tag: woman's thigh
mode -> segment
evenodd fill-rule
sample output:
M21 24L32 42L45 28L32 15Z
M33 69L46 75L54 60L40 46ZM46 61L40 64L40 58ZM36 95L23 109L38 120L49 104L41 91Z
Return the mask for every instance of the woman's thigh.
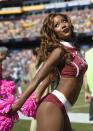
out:
M50 102L42 102L39 107L37 111L37 131L63 131L64 129L64 115L59 107L58 107L54 104Z

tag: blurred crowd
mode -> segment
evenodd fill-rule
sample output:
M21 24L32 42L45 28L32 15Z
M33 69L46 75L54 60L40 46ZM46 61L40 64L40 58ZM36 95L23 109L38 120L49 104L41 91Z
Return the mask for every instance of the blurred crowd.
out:
M75 28L75 31L79 33L88 33L93 32L93 9L87 9L83 10L79 10L66 13L71 17L69 18L71 18Z
M33 63L32 62L33 53L31 49L23 49L19 50L14 50L10 51L9 55L5 61L4 60L2 67L3 65L3 78L12 79L17 83L18 83L22 84L20 83L24 81L27 83L28 81L27 77L29 70L29 64Z
M40 28L42 25L41 23L43 22L43 19L45 15L44 16L42 15L41 17L36 15L34 17L34 15L32 16L26 16L26 18L21 18L18 20L14 20L0 21L0 40L4 41L2 40L7 39L7 40L12 39L20 39L24 38L33 39L31 38L35 37L39 36L39 32Z
M19 40L23 38L32 39L39 36L40 34L40 29L42 25L43 21L47 14L41 14L37 15L32 15L26 16L23 18L11 20L4 20L0 21L0 40L2 41L12 39L19 39ZM93 32L93 9L89 9L87 8L83 10L77 10L65 12L62 13L68 14L72 20L73 25L74 23L75 28L75 32L80 33L88 33Z

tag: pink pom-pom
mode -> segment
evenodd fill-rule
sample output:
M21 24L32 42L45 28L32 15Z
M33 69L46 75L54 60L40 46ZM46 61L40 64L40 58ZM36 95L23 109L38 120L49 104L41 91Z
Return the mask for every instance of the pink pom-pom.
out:
M14 96L10 96L5 99L0 99L0 113L4 114L9 112L10 108L11 110L11 106L15 101Z
M16 86L14 82L12 81L4 80L0 80L0 96L1 98L5 98L9 96L10 95L15 95L16 91Z
M37 104L34 98L32 97L36 94L33 93L26 101L23 105L21 109L19 110L26 116L35 118L36 116L36 114Z
M13 127L13 123L14 123L12 119L13 118L9 118L4 116L0 116L0 131L11 131L12 127Z
M6 116L8 115L4 116L5 115L0 114L0 131L11 131L12 127L13 129L14 123L14 122L18 120L19 118L18 114L16 113L17 114L13 114L10 116L11 115Z
M0 98L1 96L0 103L0 131L11 131L12 128L14 124L14 122L18 120L19 118L18 113L14 113L13 115L13 113L9 113L8 115L8 113L10 110L12 105L15 101L15 96L14 96L16 92L16 88L14 87L16 87L14 82L13 81L1 80L0 81Z

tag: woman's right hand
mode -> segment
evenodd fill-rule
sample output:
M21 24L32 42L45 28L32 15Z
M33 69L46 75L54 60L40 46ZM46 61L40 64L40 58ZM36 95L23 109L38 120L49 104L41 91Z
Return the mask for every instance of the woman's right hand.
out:
M92 97L91 96L90 92L85 91L85 101L86 103L90 103Z
M32 96L36 103L38 103L40 101L42 94L36 90L34 93L34 95Z

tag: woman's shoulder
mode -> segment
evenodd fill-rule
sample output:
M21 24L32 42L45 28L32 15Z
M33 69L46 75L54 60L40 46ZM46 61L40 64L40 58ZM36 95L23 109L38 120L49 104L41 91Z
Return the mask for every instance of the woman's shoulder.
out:
M64 48L60 46L56 48L51 52L57 55L57 54L61 54L60 55L65 53Z

